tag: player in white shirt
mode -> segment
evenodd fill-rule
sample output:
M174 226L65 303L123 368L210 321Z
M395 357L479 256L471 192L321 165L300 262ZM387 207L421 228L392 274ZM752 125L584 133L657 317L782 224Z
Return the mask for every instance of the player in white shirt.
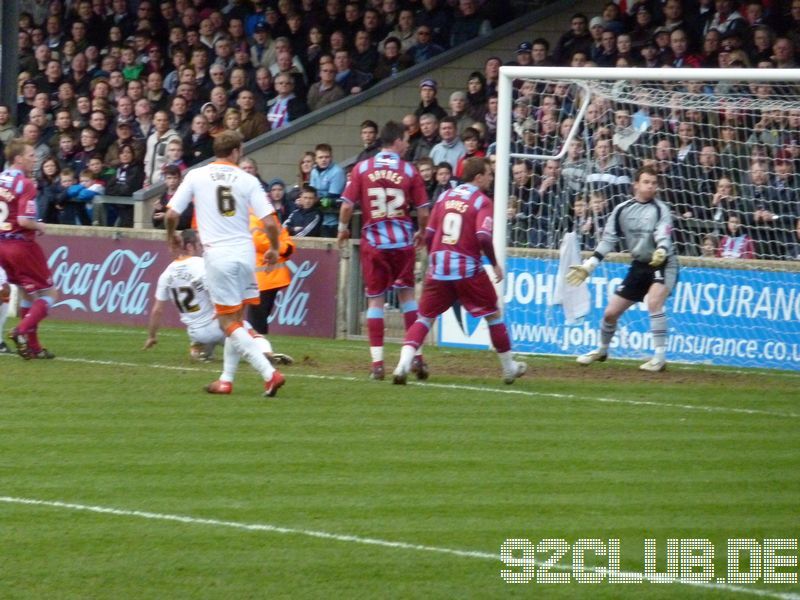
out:
M9 307L11 289L7 279L7 275L4 269L0 266L0 354L7 353L11 353L11 351L2 339L3 339L3 333L8 315L10 306Z
M243 356L264 378L264 396L274 396L285 381L283 375L274 368L263 354L256 340L244 326L244 304L259 303L259 293L255 276L255 252L249 226L250 211L262 221L272 249L265 253L266 264L277 264L279 227L275 219L269 216L275 212L258 180L237 166L242 154L242 135L228 130L214 139L215 162L189 171L169 203L166 217L167 239L173 252L180 252L181 240L175 231L181 214L193 200L200 237L203 243L207 285L219 323L226 335L225 354ZM228 394L232 392L233 373L223 371L221 378L205 387L209 393Z
M190 357L195 360L211 360L216 346L224 344L225 336L217 318L205 281L205 263L200 254L202 248L196 231L190 229L181 231L182 249L181 254L163 271L158 280L155 295L155 302L151 311L148 329L148 337L142 349L147 350L157 344L157 333L161 323L165 306L173 302L179 312L181 321L187 328L187 332L190 339ZM271 344L245 320L244 326L255 338L261 350L272 364L291 364L294 360L286 354L273 353ZM239 355L226 356L226 360L234 359L233 363L223 367L224 371L234 373L238 367Z
M181 322L186 326L190 341L190 354L193 359L202 360L211 359L216 344L224 344L225 336L218 322L210 296L206 287L204 259L198 256L199 242L195 230L183 230L181 234L183 248L181 254L160 274L155 293L155 302L151 311L148 329L148 336L143 349L149 349L157 343L157 334L165 306L171 301L178 309Z

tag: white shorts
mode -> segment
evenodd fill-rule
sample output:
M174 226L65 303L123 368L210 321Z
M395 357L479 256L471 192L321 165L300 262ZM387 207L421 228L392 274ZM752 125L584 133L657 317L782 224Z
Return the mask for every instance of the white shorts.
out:
M253 244L205 248L204 257L206 269L206 281L212 302L216 305L229 306L241 306L245 300L259 298L259 292L255 275L255 252Z
M195 343L209 345L223 344L225 339L225 335L216 319L211 322L202 326L189 326L187 330L191 343Z
M0 288L8 282L7 276L7 274L5 271L1 266L0 269Z

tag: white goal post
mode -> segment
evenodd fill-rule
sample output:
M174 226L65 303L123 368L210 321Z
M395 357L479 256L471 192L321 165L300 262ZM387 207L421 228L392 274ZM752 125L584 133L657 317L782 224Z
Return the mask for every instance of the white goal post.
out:
M575 232L585 251L591 249L602 231L602 217L631 192L632 175L642 163L658 166L661 198L672 207L676 248L682 260L681 279L668 305L671 360L800 370L800 92L800 70L756 69L693 69L500 67L494 198L495 253L507 276L502 292L515 350L572 355L588 350L596 341L598 313L626 269L627 261L605 260L590 281L591 311L583 323L566 325L560 307L553 305L558 247L566 232ZM637 358L650 355L646 312L631 310L617 337L614 356ZM557 183L542 186L547 178Z

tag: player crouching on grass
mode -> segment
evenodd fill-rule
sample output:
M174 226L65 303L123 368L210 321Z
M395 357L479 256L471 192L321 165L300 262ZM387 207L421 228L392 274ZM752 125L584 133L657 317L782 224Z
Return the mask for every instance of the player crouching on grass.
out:
M600 330L600 344L598 348L577 358L579 364L587 366L594 362L603 362L608 358L609 346L615 333L620 316L633 305L646 299L655 351L654 357L639 367L642 371L659 372L666 368L667 322L664 306L666 300L677 282L679 268L677 256L673 253L671 236L672 224L670 208L656 197L658 186L657 172L651 167L642 167L635 173L634 196L616 207L608 219L602 238L591 256L580 265L572 265L565 279L573 286L580 285L589 277L600 261L622 241L630 251L633 261L624 280L617 288L605 310Z
M485 193L492 187L493 175L490 161L482 157L473 157L464 161L462 175L465 183L442 194L434 205L425 232L425 242L428 248L429 264L420 301L417 320L407 331L399 362L393 374L393 384L405 384L416 351L422 344L435 318L447 310L457 300L476 318L485 318L489 327L490 338L501 363L504 383L511 384L526 372L526 363L513 360L509 335L499 309L496 291L481 262L481 256L485 255L494 268L496 283L503 280L503 270L497 263L492 243L493 225L493 204Z
M155 301L151 310L148 328L148 337L142 349L148 350L157 344L157 335L163 316L164 308L169 301L173 301L178 309L181 321L186 327L190 342L190 359L204 361L211 360L216 346L225 344L225 336L219 324L205 281L205 266L201 254L202 250L197 232L188 228L180 232L182 246L178 255L159 277L156 288ZM273 353L271 344L262 336L254 332L252 326L245 320L243 325L257 341L263 353L272 364L291 364L292 360L286 355ZM233 358L226 355L227 364L223 366L223 371L233 374L238 366L238 357ZM235 364L231 364L230 360L235 360Z

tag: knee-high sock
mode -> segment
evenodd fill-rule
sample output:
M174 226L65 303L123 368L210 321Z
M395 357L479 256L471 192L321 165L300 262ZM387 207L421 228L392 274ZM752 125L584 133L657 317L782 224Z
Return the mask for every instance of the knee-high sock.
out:
M503 320L501 319L494 319L487 322L489 329L490 339L497 353L501 353L510 351L511 345L507 329Z
M384 327L384 311L382 307L371 307L367 309L367 326L371 358L373 363L379 362L383 363Z
M248 321L243 321L243 325L244 327L256 341L263 354L270 354L274 351L268 339L264 335L259 333Z
M496 351L502 367L506 371L511 369L512 363L511 344L506 325L502 319L497 318L490 320L486 319L489 327L490 339Z
M26 315L18 325L17 330L25 335L35 331L38 326L39 322L45 318L53 301L48 295L35 300L32 304Z
M25 300L21 300L19 305L18 316L20 320L23 320L27 315L30 309L32 304L32 300Z
M407 331L417 320L417 312L418 308L417 304L415 300L411 300L402 303L401 308L403 314L405 330Z
M664 357L666 349L668 335L666 314L663 312L656 314L650 314L650 325L653 338L655 353L657 357Z
M232 340L229 337L225 339L223 357L223 371L220 380L224 381L233 382L237 371L241 356L237 350Z
M609 346L614 336L616 329L616 323L610 323L604 319L601 321L600 336L600 349L608 349Z
M397 367L400 370L405 373L410 371L412 362L415 355L421 347L431 327L432 319L419 316L416 321L407 331L403 346L401 350L401 357Z
M242 325L241 323L235 323L226 330L226 334L233 343L238 353L247 360L262 377L266 381L270 380L274 371L275 370L261 351L256 341Z
M0 305L0 341L2 341L2 335L4 330L10 307L9 302L2 302Z
M412 300L405 302L400 306L403 313L405 331L407 332L416 321L418 314L418 306L416 300ZM421 346L416 350L416 355L421 356L422 354L422 348Z

